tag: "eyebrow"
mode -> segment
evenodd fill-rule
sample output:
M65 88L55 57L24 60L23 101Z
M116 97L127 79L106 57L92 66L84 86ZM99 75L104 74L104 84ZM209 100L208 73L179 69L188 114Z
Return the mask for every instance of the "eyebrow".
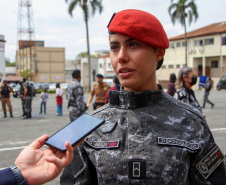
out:
M130 38L126 40L125 43L127 43L134 40L133 38ZM119 44L119 42L117 41L111 41L110 44Z

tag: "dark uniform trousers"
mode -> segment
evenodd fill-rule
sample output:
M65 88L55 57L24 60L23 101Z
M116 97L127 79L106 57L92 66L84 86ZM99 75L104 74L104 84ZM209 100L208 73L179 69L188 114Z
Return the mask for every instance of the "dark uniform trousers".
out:
M164 92L160 85L159 90L155 91L148 90L140 92L110 91L109 96L109 104L105 105L92 113L96 116L105 119L105 123L86 138L86 140L75 150L73 162L65 168L61 177L61 185L75 184L124 185L150 185L208 185L212 184L225 185L226 179L225 171L223 163L224 156L216 144L210 131L205 119L200 111L189 105L175 99Z
M32 107L32 96L26 96L26 98L23 103L23 100L22 103L24 107L24 111L25 115L28 115L26 116L31 117Z

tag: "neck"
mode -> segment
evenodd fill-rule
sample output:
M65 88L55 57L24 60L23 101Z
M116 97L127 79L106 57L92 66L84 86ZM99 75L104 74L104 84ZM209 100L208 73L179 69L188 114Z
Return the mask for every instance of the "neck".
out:
M190 90L191 90L191 86L190 83L186 82L185 81L185 86Z

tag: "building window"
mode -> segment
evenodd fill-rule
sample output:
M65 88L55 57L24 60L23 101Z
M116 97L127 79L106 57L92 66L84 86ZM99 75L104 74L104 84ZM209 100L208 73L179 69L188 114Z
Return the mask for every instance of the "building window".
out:
M166 65L162 65L161 68L162 69L166 69Z
M178 64L177 63L176 68L180 68L180 64Z
M185 42L182 42L182 46L185 47Z
M211 63L211 68L218 68L218 60L212 60Z
M195 46L203 46L203 40L195 40Z
M222 45L226 45L226 36L224 37L222 37Z
M181 43L179 42L177 42L176 45L176 47L181 47Z
M214 39L212 38L208 39L205 39L205 45L213 45L214 43Z
M99 67L102 68L102 64L100 63Z
M174 43L170 43L169 46L169 48L174 48Z
M174 67L174 65L169 65L168 67L169 69L173 69Z

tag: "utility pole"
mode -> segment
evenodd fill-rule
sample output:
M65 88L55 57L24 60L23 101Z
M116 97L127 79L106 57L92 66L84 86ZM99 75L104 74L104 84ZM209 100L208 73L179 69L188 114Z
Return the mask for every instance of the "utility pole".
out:
M16 61L17 71L19 73L24 70L30 70L30 73L31 71L33 77L30 80L36 81L37 66L35 58L36 58L36 47L35 49L36 44L35 37L34 26L33 15L32 4L32 0L18 0L18 15L17 36L17 52L17 57ZM25 51L28 50L28 52ZM27 56L28 54L29 58Z

